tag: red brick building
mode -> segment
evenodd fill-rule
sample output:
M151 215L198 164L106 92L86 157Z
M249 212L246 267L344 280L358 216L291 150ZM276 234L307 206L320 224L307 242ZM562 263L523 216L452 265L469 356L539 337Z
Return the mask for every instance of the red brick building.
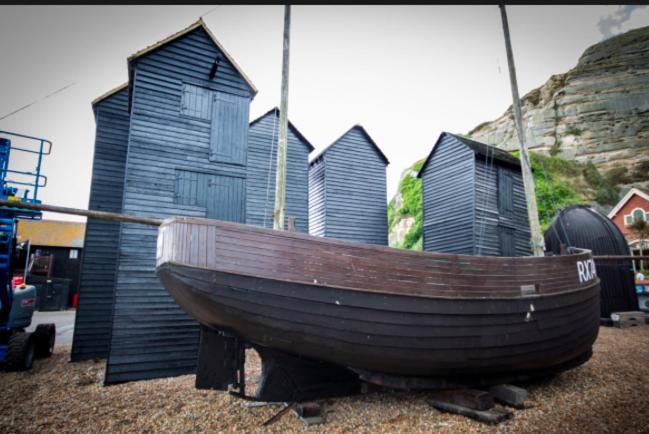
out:
M616 206L611 211L608 216L623 233L629 243L629 246L634 254L640 254L640 242L627 227L635 221L641 219L649 221L649 192L638 188L632 188ZM643 250L646 256L649 252L649 240L644 240Z

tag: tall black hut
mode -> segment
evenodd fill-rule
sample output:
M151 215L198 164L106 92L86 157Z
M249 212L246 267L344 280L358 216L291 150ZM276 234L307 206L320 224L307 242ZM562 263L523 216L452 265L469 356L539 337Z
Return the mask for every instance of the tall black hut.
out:
M311 161L309 172L309 234L364 243L388 245L387 226L387 210L386 167L390 162L362 126L356 125L331 144Z
M474 255L509 256L531 255L529 226L522 177L519 160L505 151L451 133L443 132L435 143L417 177L422 178L423 222L423 249L427 251Z
M257 90L201 20L187 28L128 57L130 125L122 201L122 212L140 216L162 218L181 215L245 222L249 104ZM199 338L199 325L184 313L164 289L155 273L157 228L123 223L119 232L119 256L117 268L112 326L105 382L111 383L192 373L196 367Z

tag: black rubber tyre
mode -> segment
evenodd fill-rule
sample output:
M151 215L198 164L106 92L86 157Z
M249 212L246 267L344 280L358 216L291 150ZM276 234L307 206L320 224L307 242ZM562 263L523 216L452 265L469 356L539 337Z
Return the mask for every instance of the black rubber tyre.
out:
M35 348L35 358L41 358L50 357L53 353L55 343L56 331L55 324L41 324L37 326L33 336Z
M31 333L19 332L14 334L9 338L8 347L5 360L5 368L9 371L22 371L31 369L33 364L35 347L33 338Z

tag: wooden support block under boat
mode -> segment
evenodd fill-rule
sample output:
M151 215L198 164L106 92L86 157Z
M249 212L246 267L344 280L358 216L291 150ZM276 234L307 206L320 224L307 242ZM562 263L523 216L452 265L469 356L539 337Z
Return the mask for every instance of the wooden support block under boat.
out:
M488 410L477 410L459 405L434 399L429 400L429 405L441 411L462 415L488 424L497 424L507 420L513 417L513 413L510 411L504 408L495 407Z
M431 398L437 401L441 401L469 408L471 409L483 411L491 409L495 404L494 396L485 391L473 389L454 389L450 390L444 390L433 392Z
M206 219L174 218L161 224L158 240L157 273L170 294L185 311L207 327L231 329L255 345L366 372L417 378L474 375L498 377L502 382L536 372L544 372L588 358L599 328L599 282L589 250L563 256L537 257L480 257L411 251L328 239Z

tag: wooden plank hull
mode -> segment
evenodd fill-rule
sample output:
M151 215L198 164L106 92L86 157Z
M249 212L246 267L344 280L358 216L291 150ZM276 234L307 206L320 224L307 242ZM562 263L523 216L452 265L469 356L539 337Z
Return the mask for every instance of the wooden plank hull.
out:
M435 377L465 375L499 375L542 370L561 365L590 353L599 325L599 280L593 275L581 282L576 263L590 259L588 252L563 257L541 258L486 258L415 252L331 240L209 220L178 218L162 225L158 243L158 274L168 291L183 309L202 324L215 328L232 330L254 344L359 370L398 376ZM536 285L532 294L528 285Z

